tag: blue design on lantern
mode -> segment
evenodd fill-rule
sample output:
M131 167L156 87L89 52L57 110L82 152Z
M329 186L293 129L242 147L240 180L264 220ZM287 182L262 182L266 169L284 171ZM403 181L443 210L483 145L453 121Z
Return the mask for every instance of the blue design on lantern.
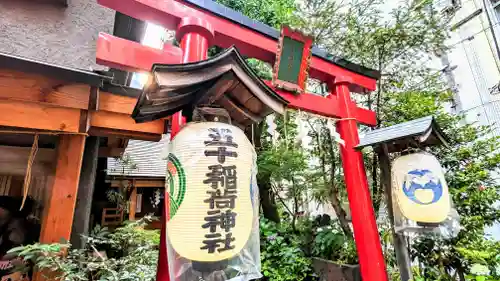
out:
M416 169L408 172L403 183L403 191L406 196L412 201L418 204L423 205L427 205L435 203L442 197L443 191L442 185L440 179L433 174L432 171L425 169ZM425 190L430 190L433 192L433 196L432 200L428 202L424 202L417 198L415 192L420 189Z

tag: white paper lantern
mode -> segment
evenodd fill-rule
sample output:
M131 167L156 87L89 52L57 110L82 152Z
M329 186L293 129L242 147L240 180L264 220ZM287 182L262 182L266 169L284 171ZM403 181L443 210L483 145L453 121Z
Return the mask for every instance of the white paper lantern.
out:
M194 261L205 262L215 262L228 259L239 253L247 243L252 230L253 214L251 182L255 151L243 131L234 126L216 122L203 122L201 123L191 123L184 127L171 142L166 185L170 214L170 219L167 224L167 230L169 242L177 254L184 258Z
M397 203L397 207L404 217L417 222L430 223L441 223L447 218L451 207L448 187L444 175L443 170L438 160L433 155L426 153L416 153L402 156L394 160L392 167L392 176L393 180L392 187L393 193Z

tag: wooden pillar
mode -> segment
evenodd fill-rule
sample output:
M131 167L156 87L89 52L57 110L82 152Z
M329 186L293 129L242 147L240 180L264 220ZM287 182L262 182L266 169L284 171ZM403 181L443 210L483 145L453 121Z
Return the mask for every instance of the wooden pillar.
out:
M411 268L411 262L408 250L406 246L405 239L403 236L395 232L394 223L394 213L392 201L392 194L391 185L392 181L391 170L391 165L388 150L386 144L382 144L378 151L378 155L381 171L381 182L384 190L389 218L391 225L393 240L394 248L396 256L397 263L400 270L401 280L404 281L408 281L413 279Z
M135 185L135 180L132 187L132 192L129 201L129 221L134 221L135 219L137 203L137 188Z
M53 184L48 191L49 193L42 220L40 240L41 243L58 243L63 239L69 242L71 232L81 169L85 140L85 135L61 135L59 138L57 162Z
M85 246L85 242L81 235L89 235L90 218L95 184L98 160L99 144L99 137L87 137L85 144L85 148L83 156L81 172L78 189L75 212L73 220L71 235L71 243L74 248L82 248Z

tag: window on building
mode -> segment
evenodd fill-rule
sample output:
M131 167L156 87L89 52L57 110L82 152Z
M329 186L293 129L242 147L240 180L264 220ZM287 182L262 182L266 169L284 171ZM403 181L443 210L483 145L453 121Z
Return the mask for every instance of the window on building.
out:
M492 24L494 24L499 22L500 20L500 0L493 0L491 1L492 5L496 18L497 19L495 23Z
M451 13L457 10L461 7L462 3L462 0L438 0L436 5L439 10L445 13Z

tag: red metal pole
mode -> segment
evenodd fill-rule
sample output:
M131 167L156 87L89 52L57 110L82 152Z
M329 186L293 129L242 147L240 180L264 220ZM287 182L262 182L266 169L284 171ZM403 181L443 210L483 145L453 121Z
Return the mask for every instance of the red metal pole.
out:
M337 122L337 129L345 144L340 146L340 150L344 172L344 176L346 185L354 232L356 246L360 263L362 279L368 281L387 281L387 274L374 212L372 201L370 195L365 169L361 152L354 149L359 142L357 122L353 117L355 112L356 104L351 100L348 81L338 81L335 85L335 91L339 104L339 108L344 119Z
M198 18L187 17L182 19L177 29L176 36L180 43L181 49L183 52L182 59L182 63L194 62L207 59L208 57L208 49L214 38L214 31L210 23ZM170 281L169 273L167 247L166 223L168 219L168 200L167 193L165 193L165 201L162 219L162 226L161 230L159 256L156 281ZM186 121L181 112L177 112L172 117L171 140L179 132Z

